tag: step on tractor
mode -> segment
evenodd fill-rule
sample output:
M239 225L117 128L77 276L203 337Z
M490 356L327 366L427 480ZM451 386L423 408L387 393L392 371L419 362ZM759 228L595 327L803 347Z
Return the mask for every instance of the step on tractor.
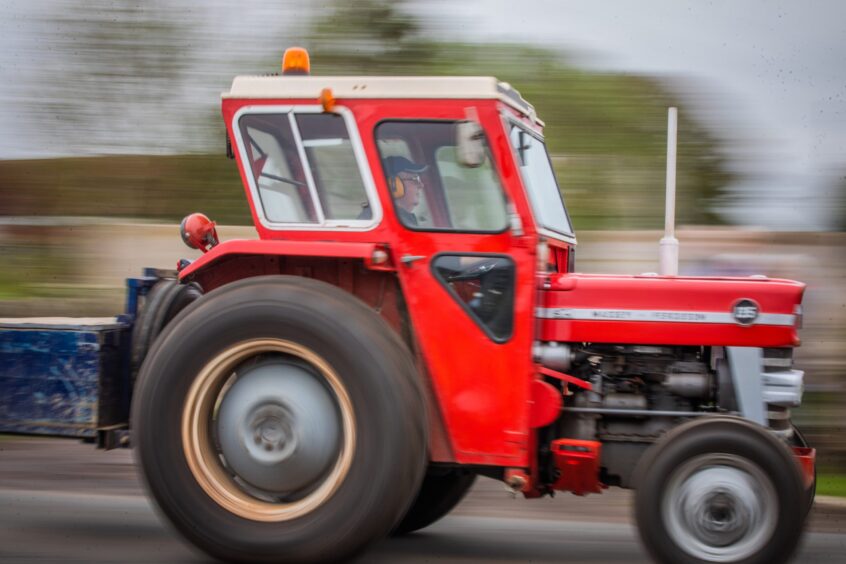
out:
M791 422L790 411L802 401L803 372L792 367L802 316L803 283L764 277L690 277L671 274L601 275L575 272L576 239L535 110L514 88L491 77L312 76L305 50L288 50L281 75L236 77L221 99L229 153L240 173L259 239L219 241L214 221L197 212L180 224L184 242L203 253L193 261L180 260L175 278L156 281L140 291L129 356L134 379L129 430L148 490L167 519L198 548L221 560L260 562L334 562L358 555L380 537L408 534L432 524L455 508L479 475L500 480L513 492L531 499L566 491L581 496L617 487L634 489L634 519L648 554L662 563L772 563L788 561L796 549L815 491L815 453Z

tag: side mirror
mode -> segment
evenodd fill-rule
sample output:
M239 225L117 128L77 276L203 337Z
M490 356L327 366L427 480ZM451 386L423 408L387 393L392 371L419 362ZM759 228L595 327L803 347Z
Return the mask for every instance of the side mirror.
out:
M464 167L472 168L476 168L480 166L485 162L486 156L484 141L484 131L479 123L471 120L459 122L456 126L456 146L457 162Z
M204 254L220 243L219 241L215 226L216 224L203 214L199 213L194 213L185 217L180 224L180 233L183 241L189 248L201 250Z

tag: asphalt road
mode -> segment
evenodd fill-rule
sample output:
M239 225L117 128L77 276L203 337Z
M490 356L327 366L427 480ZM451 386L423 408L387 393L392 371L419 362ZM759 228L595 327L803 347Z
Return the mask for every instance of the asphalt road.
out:
M66 440L30 439L0 436L0 563L28 562L95 563L118 562L209 562L208 558L183 542L159 516L148 501L134 469L130 450L99 452L92 445ZM528 500L511 497L498 482L481 478L467 498L451 515L425 530L403 538L383 541L360 558L359 562L521 562L616 563L648 562L630 519L630 492L612 490L602 495L583 498L562 494L554 499ZM846 563L846 504L824 501L815 506L797 563Z

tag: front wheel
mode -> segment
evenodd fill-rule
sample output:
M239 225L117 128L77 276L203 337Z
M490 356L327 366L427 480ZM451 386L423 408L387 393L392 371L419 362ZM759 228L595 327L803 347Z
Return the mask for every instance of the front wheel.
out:
M692 421L675 429L647 451L638 464L635 477L635 514L642 542L656 560L663 563L692 564L715 562L738 564L774 564L788 561L798 545L804 520L804 496L799 469L787 447L761 427L737 418L716 417Z
M143 364L133 404L132 422L136 451L147 486L165 515L195 545L218 559L247 562L326 562L347 559L369 543L387 534L405 512L418 488L426 463L425 411L409 351L381 319L366 306L333 286L305 279L275 276L239 281L202 297L166 328Z

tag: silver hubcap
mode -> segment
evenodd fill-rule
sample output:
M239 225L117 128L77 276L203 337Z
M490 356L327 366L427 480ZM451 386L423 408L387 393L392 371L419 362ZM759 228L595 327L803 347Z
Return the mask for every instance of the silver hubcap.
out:
M221 451L229 467L248 484L273 495L286 495L306 488L318 481L336 458L339 450L341 422L330 393L310 372L296 365L278 360L263 362L245 371L222 397L217 418L217 429Z
M744 458L725 454L710 454L694 458L680 467L670 478L662 508L667 530L677 545L694 557L711 562L730 562L744 559L760 550L770 539L775 529L778 500L773 484L760 468Z
M182 444L188 468L198 484L209 497L226 510L243 518L263 522L280 522L298 518L320 507L337 491L351 468L356 446L355 418L352 403L341 378L323 358L301 344L274 338L262 338L242 342L222 351L205 365L196 376L186 396L181 425Z

